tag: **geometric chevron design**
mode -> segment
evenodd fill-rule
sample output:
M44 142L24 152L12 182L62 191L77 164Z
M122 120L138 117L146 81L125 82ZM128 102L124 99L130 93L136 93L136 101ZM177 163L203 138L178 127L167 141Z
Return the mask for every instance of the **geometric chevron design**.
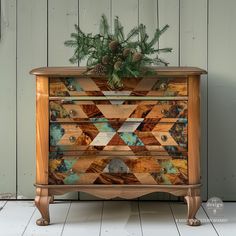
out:
M49 101L50 117L49 184L184 184L188 183L187 168L187 155L188 150L187 139L187 100L174 100L175 96L187 96L187 78L164 78L157 77L147 78L130 78L122 79L123 88L117 91L111 90L107 84L107 79L90 77L80 78L73 77L65 78L55 78L50 78L49 85L50 103ZM108 99L104 100L92 100L88 97L87 100L62 100L57 97L85 96L99 96L105 97L122 96L121 100ZM163 97L163 100L133 100L123 99L124 96L150 97L155 96ZM165 100L165 96L173 97L173 100Z
M49 161L49 183L52 184L187 184L187 160L183 158L159 157L144 156L138 157L129 156L121 157L88 156L84 157L72 156L66 156L61 153L51 153Z
M122 79L123 86L122 91L112 91L110 87L109 87L105 78L99 78L87 77L83 78L69 77L64 78L50 78L49 88L50 96L109 96L113 95L146 96L187 96L187 79L183 77L184 78L163 78L159 77L145 78L126 78Z

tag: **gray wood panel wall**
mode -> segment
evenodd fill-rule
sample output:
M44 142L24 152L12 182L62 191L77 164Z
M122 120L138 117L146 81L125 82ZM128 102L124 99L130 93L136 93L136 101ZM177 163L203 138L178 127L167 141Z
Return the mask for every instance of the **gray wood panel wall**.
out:
M236 200L236 180L234 148L235 138L236 94L234 90L236 87L233 70L235 66L234 56L236 52L236 34L234 25L235 19L236 1L230 0L98 0L2 0L2 15L1 19L2 37L0 41L0 108L1 113L0 118L1 123L0 134L0 197L25 198L34 198L35 162L35 79L28 74L32 68L43 66L57 66L70 65L68 60L72 53L72 49L64 47L63 43L74 29L73 25L78 23L85 32L97 32L101 14L105 13L111 23L114 16L119 16L125 28L126 32L135 25L142 23L147 25L150 36L156 27L161 27L166 24L170 24L170 29L160 40L160 47L173 47L173 53L161 56L174 66L197 66L208 70L209 74L202 79L201 90L202 94L201 107L202 135L201 135L202 194L204 200L212 196L217 196L227 200ZM63 196L67 199L91 199L90 195L73 193ZM143 199L175 199L163 194L153 194Z

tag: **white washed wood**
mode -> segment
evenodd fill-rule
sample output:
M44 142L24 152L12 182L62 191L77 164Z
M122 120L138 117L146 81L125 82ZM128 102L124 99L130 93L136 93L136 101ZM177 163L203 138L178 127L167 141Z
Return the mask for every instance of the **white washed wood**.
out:
M17 165L18 195L20 195L24 198L34 198L35 190L32 183L35 183L35 80L33 76L29 75L29 71L33 68L47 65L47 0L22 0L17 2L17 58L17 123Z
M139 204L140 213L143 235L147 236L160 235L165 235L165 234L173 236L179 236L171 210L169 204L165 202L153 202L155 201L147 202L142 202L142 200Z
M36 209L33 204L32 202L20 201L8 201L2 211L0 211L0 226L1 230L0 235L9 236L21 236L25 229L32 215Z
M70 34L75 31L74 24L78 24L78 0L69 0L71 1L63 0L49 0L48 5L48 62L48 66L65 66L67 65L71 66L69 59L73 54L74 48L65 47L64 42L65 40L70 39ZM72 193L64 194L65 195L56 197L56 199L78 199L78 195L77 191Z
M208 80L208 111L209 117L208 132L208 154L209 152L208 163L209 168L208 171L209 184L208 189L209 193L209 197L214 196L220 197L224 200L236 200L236 190L235 185L236 181L235 168L236 163L235 154L235 138L236 128L235 124L236 110L236 86L235 77L236 33L235 29L236 13L236 1L232 0L225 1L217 0L209 0L209 51Z
M99 33L99 25L102 13L103 14L105 14L109 22L111 23L110 12L111 11L110 4L110 0L100 0L99 3L97 1L91 0L80 0L79 3L79 25L82 30L87 33L91 33L95 34ZM100 199L96 197L89 194L84 193L80 193L79 195L79 199L82 200L93 200ZM86 65L86 60L82 60L80 64L82 66Z
M207 0L181 0L180 3L180 66L197 66L203 69L207 69ZM203 200L207 200L207 76L202 76L201 83L201 170L202 194Z
M85 201L81 202L72 202L65 226L63 230L62 235L65 236L78 235L99 236L101 221L101 219L103 203L102 201L92 201L88 202Z
M95 34L99 33L99 26L102 13L103 14L105 14L109 22L111 23L110 14L110 0L99 0L99 2L95 0L80 0L79 3L79 25L82 30L87 33L91 33ZM82 60L80 64L82 66L86 65L86 60Z
M48 65L51 66L62 66L71 65L69 59L73 54L75 48L66 47L64 44L65 40L70 39L70 34L75 31L74 25L78 23L78 0L69 0L71 1L63 0L49 0L48 10L49 14L48 23Z
M102 219L101 232L101 236L111 236L109 235L117 236L121 236L119 235L125 236L132 235L136 236L140 236L142 235L140 222L138 206L138 202L136 201L105 201L103 210Z
M0 211L1 211L7 202L2 200L0 200Z
M2 194L7 194L12 197L16 197L16 171L15 173L16 165L16 97L16 0L3 0L1 8L1 28L0 51L0 72L1 70L0 80L1 84L0 89L0 103L1 113L0 120L1 124L0 131L0 141L1 145L0 152L1 161L0 170L0 198Z
M232 202L226 202L228 203L224 203L224 206L222 210L221 210L216 211L216 214L214 214L211 209L210 211L207 207L206 203L203 203L203 206L214 226L219 235L226 236L236 235L236 204Z
M158 12L159 26L161 29L164 25L169 24L170 28L161 36L159 44L160 48L169 47L173 48L173 49L172 53L161 54L161 58L162 58L171 64L168 65L173 66L178 66L179 64L179 0L158 0Z
M186 223L187 211L187 205L183 203L170 203L170 206L172 210L177 226L181 236L190 236L188 235L195 236L204 235L211 236L216 235L216 233L213 227L209 221L208 223L208 217L202 207L201 206L196 216L197 218L201 220L202 224L201 226L197 227L188 226Z
M55 202L54 204L50 204L50 226L46 227L40 227L36 224L36 220L40 218L41 216L38 210L35 211L23 235L26 236L32 236L30 235L39 236L48 236L48 235L52 236L56 236L60 235L63 229L70 206L71 202Z

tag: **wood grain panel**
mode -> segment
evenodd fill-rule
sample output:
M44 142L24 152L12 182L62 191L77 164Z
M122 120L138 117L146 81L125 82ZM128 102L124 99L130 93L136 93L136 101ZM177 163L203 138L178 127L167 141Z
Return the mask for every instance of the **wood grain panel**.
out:
M199 184L200 182L200 93L200 79L201 78L197 79L191 76L189 78L189 94L188 107L189 105L188 114L188 149L189 157L188 162L189 180L189 184Z
M48 97L48 79L43 77L37 77L36 82L36 112L37 116L36 119L36 183L39 184L48 184L48 161L49 141L49 129L48 125L49 123L48 104L49 106Z

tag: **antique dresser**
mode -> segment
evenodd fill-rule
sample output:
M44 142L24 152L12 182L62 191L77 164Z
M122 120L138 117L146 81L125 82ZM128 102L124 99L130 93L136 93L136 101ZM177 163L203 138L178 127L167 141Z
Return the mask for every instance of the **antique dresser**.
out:
M200 165L199 161L200 109L199 90L201 74L207 73L199 68L187 67L157 67L155 76L139 78L123 78L123 87L119 90L110 90L105 77L92 75L85 75L86 68L70 67L55 67L53 68L38 68L31 71L36 77L36 131L36 194L35 203L43 218L37 220L37 225L48 225L50 221L49 214L49 203L53 202L53 196L73 191L86 192L102 198L108 199L118 197L129 199L137 197L153 192L166 192L178 196L184 196L188 207L187 219L188 225L199 225L200 221L194 217L201 203L200 192Z

